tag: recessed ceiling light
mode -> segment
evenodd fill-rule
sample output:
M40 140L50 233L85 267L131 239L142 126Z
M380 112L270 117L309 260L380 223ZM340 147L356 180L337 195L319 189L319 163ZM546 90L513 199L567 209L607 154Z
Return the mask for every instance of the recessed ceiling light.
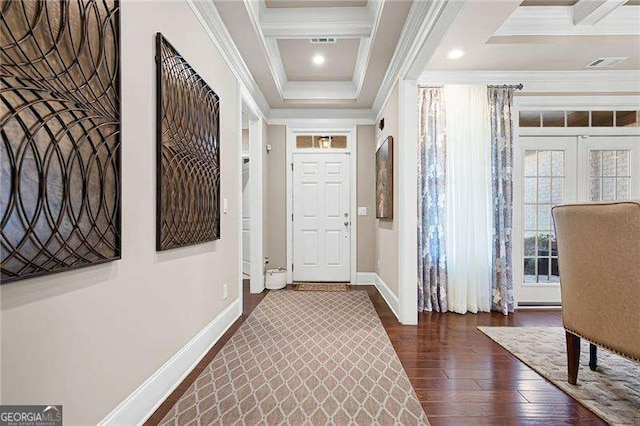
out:
M325 60L324 56L318 54L313 56L312 60L315 65L322 65L325 61Z
M454 49L450 51L447 56L450 59L458 59L464 56L465 52L459 49Z

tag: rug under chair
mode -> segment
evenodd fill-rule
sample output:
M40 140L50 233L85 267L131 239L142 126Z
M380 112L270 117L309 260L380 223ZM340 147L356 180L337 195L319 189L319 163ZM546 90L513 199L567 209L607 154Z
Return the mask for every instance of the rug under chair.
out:
M369 297L365 291L334 292L281 290L268 294L160 423L164 425L211 424L262 424L361 425L380 424L427 425L427 418Z
M589 343L583 340L581 346L581 355L577 386L567 383L567 367L565 333L563 327L477 327L484 333L537 372L609 423L619 425L640 425L640 364L600 349L598 351L598 369L592 372L588 366L589 360Z

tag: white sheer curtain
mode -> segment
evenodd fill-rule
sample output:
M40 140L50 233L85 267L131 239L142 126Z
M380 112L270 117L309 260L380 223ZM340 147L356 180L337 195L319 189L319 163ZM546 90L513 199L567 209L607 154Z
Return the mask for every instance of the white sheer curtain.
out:
M448 279L448 298L449 310L459 313L489 311L491 298L492 254L491 248L492 226L491 206L492 202L490 121L486 86L455 86L445 86L445 92L447 147L447 188L446 192L447 202L446 222Z

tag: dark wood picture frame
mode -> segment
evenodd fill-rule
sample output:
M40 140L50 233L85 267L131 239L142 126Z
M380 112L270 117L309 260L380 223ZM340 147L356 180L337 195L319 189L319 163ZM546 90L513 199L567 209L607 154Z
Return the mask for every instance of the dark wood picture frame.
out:
M2 221L1 242L2 246L1 283L6 283L111 262L121 258L121 99L120 0L82 0L75 2L48 2L22 1L8 2L3 8L3 36L0 40L0 66L2 77L0 103L5 107L0 115L2 195L0 206Z
M393 160L393 145L394 141L392 136L388 136L378 148L376 152L376 219L393 220L393 215L394 196L393 189Z
M220 238L220 98L161 33L156 33L157 142L156 165L156 250L161 251L213 241Z

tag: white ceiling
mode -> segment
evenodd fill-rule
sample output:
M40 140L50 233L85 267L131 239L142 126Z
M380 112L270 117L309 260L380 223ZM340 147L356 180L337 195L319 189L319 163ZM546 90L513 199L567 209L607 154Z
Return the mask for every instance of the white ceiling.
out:
M271 108L371 108L395 51L397 43L412 4L411 0L364 1L312 0L214 0L215 5L240 54ZM314 44L309 41L313 37L333 37L337 39L336 43ZM315 54L322 54L326 61L320 66L314 65L311 60Z
M277 39L278 48L288 81L352 81L360 44L360 39L339 39L334 43L311 43L309 39ZM319 66L313 64L309 58L315 55L320 55L325 58L325 63Z
M618 7L593 24L574 23L574 8L578 6L575 0L527 0L523 7L520 0L499 0L495 1L475 0L466 3L453 22L440 45L427 65L427 70L584 70L586 65L601 57L628 57L628 60L614 69L640 69L640 8L635 1ZM454 60L446 58L452 49L461 49L467 53L461 58ZM564 6L546 6L550 4L564 4Z

